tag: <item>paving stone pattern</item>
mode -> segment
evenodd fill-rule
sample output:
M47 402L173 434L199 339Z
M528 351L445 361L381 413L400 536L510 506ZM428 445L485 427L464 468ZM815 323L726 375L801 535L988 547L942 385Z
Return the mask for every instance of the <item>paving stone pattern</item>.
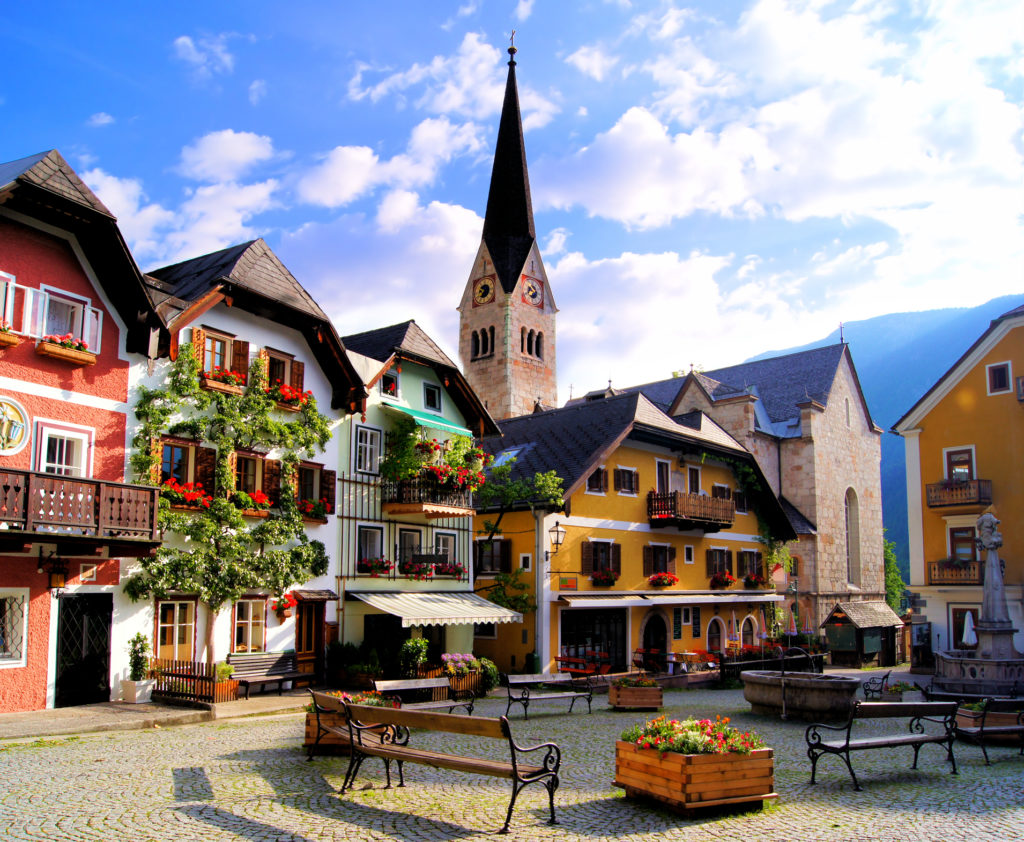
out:
M288 715L0 745L0 832L6 840L350 840L484 840L501 827L508 800L509 782L417 766L406 768L406 788L385 790L381 762L366 760L357 785L362 788L342 799L338 794L347 759L322 757L308 763L302 749L303 715ZM623 728L644 718L645 714L612 712L600 698L593 714L565 715L562 702L533 705L529 722L513 715L513 731L521 745L554 740L563 750L563 780L556 794L557 827L547 825L546 791L539 787L526 788L518 803L508 839L523 840L852 840L1003 840L1024 838L1024 761L1015 748L994 748L992 766L985 767L979 748L957 744L958 776L951 776L940 747L924 747L918 772L910 769L912 750L862 752L854 759L864 790L855 793L844 765L833 757L819 761L819 784L811 787L804 740L805 723L751 716L740 691L682 690L665 692L666 716L729 716L738 727L759 730L775 750L777 802L761 812L709 814L693 820L626 799L613 785L615 740ZM475 754L491 742L434 735L415 735L416 743ZM504 703L494 698L481 701L478 715L496 716L504 712ZM862 722L863 733L892 731L894 722Z

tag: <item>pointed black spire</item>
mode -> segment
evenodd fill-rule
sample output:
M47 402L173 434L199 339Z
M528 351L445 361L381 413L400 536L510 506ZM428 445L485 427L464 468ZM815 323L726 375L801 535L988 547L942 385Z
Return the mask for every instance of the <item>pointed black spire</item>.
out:
M499 127L483 230L483 238L493 260L498 277L506 293L512 292L535 240L535 231L515 71L515 46L510 46L506 89Z

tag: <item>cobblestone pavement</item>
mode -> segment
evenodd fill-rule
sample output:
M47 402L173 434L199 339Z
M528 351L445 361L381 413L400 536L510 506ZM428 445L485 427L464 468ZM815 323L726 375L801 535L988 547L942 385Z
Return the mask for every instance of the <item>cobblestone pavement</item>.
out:
M367 760L356 785L366 787L342 798L338 794L347 759L324 757L308 763L302 750L303 716L295 713L273 717L211 722L174 728L59 738L0 745L0 832L9 840L331 840L474 840L487 838L500 828L508 802L509 782L416 766L407 767L407 788L384 790L382 764ZM528 722L513 714L513 732L521 745L553 740L563 748L562 783L556 794L557 827L547 825L546 792L540 787L527 788L519 799L508 839L518 840L847 840L1004 840L1024 838L1024 760L1013 747L992 749L993 764L986 768L979 748L957 744L958 776L951 776L940 747L923 747L919 771L911 770L912 750L861 752L853 761L865 790L855 793L841 760L826 757L819 764L819 784L810 787L803 723L751 716L739 690L667 690L664 712L671 717L724 715L763 734L775 751L778 800L761 812L709 814L692 820L626 798L611 784L614 774L614 741L623 728L644 718L646 714L612 712L598 696L592 714L565 715L563 702L537 703ZM420 734L417 743L479 754L479 740ZM505 704L495 697L478 704L478 715L501 715ZM864 733L890 731L893 723L880 721L857 724Z

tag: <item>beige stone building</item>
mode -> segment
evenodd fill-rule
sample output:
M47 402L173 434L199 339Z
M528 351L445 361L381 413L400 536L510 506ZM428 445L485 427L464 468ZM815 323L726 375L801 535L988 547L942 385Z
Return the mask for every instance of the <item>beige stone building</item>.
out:
M884 599L884 577L880 466L881 429L872 421L847 344L835 345L648 384L624 391L638 390L676 419L697 409L709 415L754 455L773 491L780 499L799 538L791 550L796 562L792 574L778 585L790 589L789 606L797 595L800 624L817 628L837 602Z

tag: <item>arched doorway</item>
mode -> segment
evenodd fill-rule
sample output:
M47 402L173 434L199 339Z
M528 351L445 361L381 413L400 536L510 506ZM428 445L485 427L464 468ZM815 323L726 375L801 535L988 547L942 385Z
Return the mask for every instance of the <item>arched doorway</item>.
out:
M662 652L667 651L667 627L663 616L659 613L652 613L646 619L642 634L642 648L649 650L653 649Z
M707 650L710 652L720 652L724 650L725 630L724 624L718 617L714 617L709 621L707 629Z
M755 638L755 624L753 618L749 616L743 620L741 634L741 641L744 646L753 646Z

